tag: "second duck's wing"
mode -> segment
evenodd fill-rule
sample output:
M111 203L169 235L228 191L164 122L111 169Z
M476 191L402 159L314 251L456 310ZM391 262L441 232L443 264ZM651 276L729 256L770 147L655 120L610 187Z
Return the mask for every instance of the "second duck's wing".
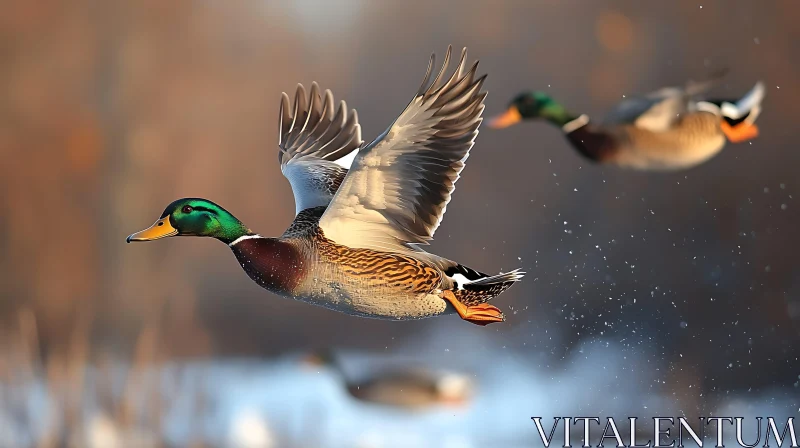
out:
M406 251L413 250L409 244L427 244L438 227L477 134L483 110L486 92L480 91L486 75L476 78L477 62L466 71L466 47L462 52L460 63L451 77L444 81L443 75L450 61L451 49L449 47L442 68L432 83L428 86L434 59L432 55L422 86L406 108L389 129L358 153L349 172L321 220L319 225L329 239L348 247L392 251Z
M362 143L360 127L356 111L348 109L346 103L342 100L337 110L331 90L324 91L324 99L320 96L318 84L312 83L310 93L307 97L304 87L299 84L291 107L288 95L283 92L280 106L279 159L282 173L290 182L295 199L297 213L310 208L328 205L342 182L354 157Z
M627 99L619 104L602 120L605 125L612 125L631 124L641 128L656 132L668 131L684 114L695 111L693 97L705 92L718 82L724 75L725 71L720 71L708 80L699 82L689 80L685 87L668 87L657 90L646 95Z

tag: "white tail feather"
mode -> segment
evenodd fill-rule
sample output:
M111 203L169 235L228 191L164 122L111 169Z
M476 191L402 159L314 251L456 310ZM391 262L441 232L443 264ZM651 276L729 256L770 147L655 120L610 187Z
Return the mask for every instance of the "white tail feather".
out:
M736 120L741 118L755 110L756 116L760 110L760 105L765 95L765 87L763 83L759 81L752 89L734 104L726 102L722 103L721 107L721 111L724 116L731 119Z
M486 285L511 282L515 282L521 280L526 273L519 270L520 269L516 269L507 273L502 273L492 276L486 277L471 281L466 282L465 285L479 286Z

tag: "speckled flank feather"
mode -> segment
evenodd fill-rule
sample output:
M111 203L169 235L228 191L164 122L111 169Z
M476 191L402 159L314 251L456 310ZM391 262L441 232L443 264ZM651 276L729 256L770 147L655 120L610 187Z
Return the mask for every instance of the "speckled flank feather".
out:
M724 139L719 127L720 118L708 112L696 112L685 115L668 130L663 132L654 132L636 127L626 128L631 145L644 151L665 151L677 156L685 152L698 152L710 146L714 147Z
M364 287L374 286L378 285L415 294L426 294L434 292L441 285L442 275L438 270L415 258L392 253L365 249L351 248L337 244L325 237L321 229L316 228L312 236L322 262L332 263L340 267L344 274L358 278Z

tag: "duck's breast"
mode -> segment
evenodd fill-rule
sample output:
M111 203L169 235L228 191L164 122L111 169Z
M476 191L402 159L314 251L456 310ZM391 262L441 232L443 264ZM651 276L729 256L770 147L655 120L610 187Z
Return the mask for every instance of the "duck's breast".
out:
M292 295L309 271L309 261L297 245L292 242L274 238L254 237L241 240L231 245L231 249L242 267L251 279L264 288L275 293L285 295Z

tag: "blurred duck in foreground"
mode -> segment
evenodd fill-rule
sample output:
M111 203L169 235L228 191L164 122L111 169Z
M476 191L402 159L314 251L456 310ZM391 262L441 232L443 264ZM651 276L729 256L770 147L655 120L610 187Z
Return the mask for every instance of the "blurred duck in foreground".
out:
M436 372L422 368L388 369L373 373L373 375L358 382L348 378L335 354L330 351L324 351L309 355L303 362L309 366L331 368L343 378L349 394L358 400L390 407L413 411L427 410L442 406L455 407L463 407L467 405L474 391L474 383L468 376L452 372Z
M677 170L693 167L707 161L721 151L727 140L736 143L756 138L759 130L754 123L760 112L765 89L761 82L739 100L697 100L696 96L705 92L717 82L721 74L713 79L705 82L690 82L683 88L663 88L648 95L623 101L600 123L591 122L587 115L573 115L544 92L524 92L515 97L506 112L490 120L487 125L496 129L508 127L523 120L544 119L561 128L570 142L578 152L593 162L640 170Z
M482 121L486 92L481 91L486 75L476 78L477 62L467 69L466 48L462 51L461 59L452 76L444 77L452 54L449 47L442 68L431 83L433 55L420 89L394 123L373 142L363 147L357 115L342 103L336 112L332 94L326 90L324 102L315 83L308 98L303 87L299 85L292 108L284 92L280 109L279 159L282 172L291 184L296 203L296 218L280 238L268 238L254 233L228 211L206 199L179 199L168 205L158 220L149 228L128 236L127 242L150 241L173 236L213 237L227 244L252 280L273 293L357 316L397 320L418 319L457 312L462 319L480 325L505 321L502 311L487 303L522 278L523 272L516 271L490 276L423 250L438 228Z

